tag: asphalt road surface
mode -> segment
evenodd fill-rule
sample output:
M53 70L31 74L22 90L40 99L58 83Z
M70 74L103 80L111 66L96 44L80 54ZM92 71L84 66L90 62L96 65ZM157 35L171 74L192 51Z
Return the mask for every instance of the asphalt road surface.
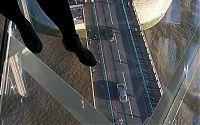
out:
M115 124L142 124L148 116L147 106L146 99L144 95L144 90L141 81L141 74L139 69L137 60L136 53L134 53L134 47L132 43L132 37L130 33L130 26L127 21L127 14L122 3L127 5L125 6L129 6L127 1L115 0L117 1L109 0L96 0L94 4L86 4L85 11L86 20L87 32L89 43L89 47L93 52L99 62L96 66L92 68L93 72L92 77L94 89L95 100L95 104L96 108ZM117 83L126 83L127 89L128 101L125 103L121 103L119 100L119 94L117 88ZM138 27L137 21L135 27ZM92 14L95 17L91 17Z

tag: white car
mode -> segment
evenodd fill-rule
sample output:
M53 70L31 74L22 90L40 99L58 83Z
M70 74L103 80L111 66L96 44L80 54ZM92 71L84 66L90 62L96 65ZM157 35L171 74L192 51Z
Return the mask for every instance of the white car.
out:
M126 92L127 87L126 87L124 83L118 83L117 86L117 88L119 92L119 98L120 102L124 103L128 101L127 95Z

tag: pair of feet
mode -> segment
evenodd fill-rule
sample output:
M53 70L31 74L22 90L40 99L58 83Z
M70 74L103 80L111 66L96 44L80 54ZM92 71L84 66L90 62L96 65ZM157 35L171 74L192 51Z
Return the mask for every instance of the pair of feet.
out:
M17 25L18 28L24 42L27 48L34 53L38 53L42 51L42 44L40 40L34 31L30 23L25 21L26 22ZM73 41L74 46L70 45L67 45L67 43L63 38L63 43L66 50L73 52L78 58L81 63L87 66L95 66L97 62L94 56L86 47L82 45L80 39L78 39L75 41Z

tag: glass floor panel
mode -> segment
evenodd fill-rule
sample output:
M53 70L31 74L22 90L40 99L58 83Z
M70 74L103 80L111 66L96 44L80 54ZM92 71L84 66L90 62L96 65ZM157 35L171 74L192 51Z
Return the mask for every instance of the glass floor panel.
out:
M1 124L60 124L81 124L86 123L80 114L71 114L66 110L78 110L63 104L60 100L71 100L70 94L67 99L64 94L68 87L76 90L69 94L75 93L78 99L74 106L78 106L81 112L84 108L91 109L90 115L86 113L84 117L91 116L96 124L98 120L110 124L151 124L155 117L152 115L161 113L164 118L159 119L162 123L185 124L199 124L200 119L199 114L199 95L199 77L192 81L181 82L188 74L190 79L194 76L199 76L199 71L195 72L199 64L197 60L189 73L186 64L193 64L194 60L199 58L200 18L200 0L189 0L185 1L181 0L156 0L149 1L150 5L155 5L159 11L150 11L147 3L141 3L146 0L137 0L133 1L125 0L101 0L87 1L83 4L79 1L70 1L70 5L77 32L83 44L89 48L96 57L98 64L94 67L87 67L81 64L74 54L65 50L62 44L62 35L58 29L41 10L35 0L27 0L22 5L20 0L19 1L22 11L27 8L26 13L35 30L43 43L43 49L41 53L34 55L26 49L22 47L23 41L15 25L10 23L8 45L11 49L7 54L7 59L5 63L3 78L1 85L1 100L0 104L1 120ZM121 102L119 98L120 94L117 88L117 83L124 83L126 87L127 102ZM159 16L149 21L140 20L141 15L148 19L157 13ZM60 83L49 84L48 81L53 81L54 76ZM57 85L60 90L53 93L53 85ZM190 86L188 90L181 90L183 85ZM166 98L168 103L165 102L162 109L162 98ZM36 63L40 59L45 68ZM49 79L47 71L51 71L53 75ZM14 47L16 42L19 42L19 48ZM162 9L168 10L160 15ZM183 63L179 62L184 59L188 60ZM188 45L192 46L187 53ZM169 3L170 7L164 8L164 7ZM195 102L192 108L189 104ZM163 110L167 107L171 110ZM171 112L173 118L169 117ZM189 113L184 117L185 112ZM30 54L32 58L27 58ZM170 122L166 121L170 118ZM158 5L159 1L162 4ZM171 86L173 83L175 87ZM177 109L177 111L172 110Z

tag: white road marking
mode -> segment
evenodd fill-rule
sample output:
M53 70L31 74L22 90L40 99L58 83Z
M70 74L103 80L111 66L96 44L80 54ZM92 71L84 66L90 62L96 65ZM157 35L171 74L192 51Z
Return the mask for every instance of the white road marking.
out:
M108 4L107 4L110 11L110 16L111 22L113 25L113 21L112 14L111 12L112 12L109 4L108 0L107 0Z
M132 119L133 117L133 115L130 102L129 98L128 97L129 107L131 115Z
M133 118L132 107L131 109L130 99L128 98L129 107L131 115L132 119ZM126 81L124 72L122 72L123 80L126 87L127 82L126 84Z
M110 11L110 15L111 23L114 24L112 14L111 8L108 0L107 1L108 4L107 4ZM114 32L113 34L115 38L116 44L117 42L116 33Z
M110 12L110 15L111 23L114 24L113 21L112 14Z
M125 84L126 87L126 81L125 77L124 72L122 72L123 80Z
M109 5L109 1L107 0L107 2L108 4L107 4L110 11L111 11L110 5Z
M121 65L121 58L120 53L118 48L118 55L120 63Z
M114 38L117 44L117 40L116 33L114 30L113 36L114 34Z

